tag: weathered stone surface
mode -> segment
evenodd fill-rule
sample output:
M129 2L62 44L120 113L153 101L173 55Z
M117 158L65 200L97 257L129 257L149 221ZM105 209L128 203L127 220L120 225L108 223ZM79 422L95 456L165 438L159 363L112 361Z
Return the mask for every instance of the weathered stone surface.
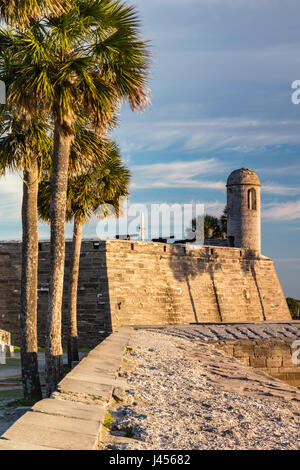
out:
M28 412L15 423L2 437L22 443L29 443L29 445L39 445L67 450L91 450L95 448L98 443L98 437L99 427L98 423L91 421L86 421L83 427L83 421L81 420L59 416L54 416L42 413L34 412Z
M85 420L84 426L81 419L73 418L65 416L42 413L35 411L36 412L29 411L18 420L4 435L4 438L17 424L21 426L35 427L36 425L45 427L51 429L55 429L65 431L71 431L75 433L82 433L82 434L94 436L98 434L99 425L97 421Z
M58 385L58 390L65 393L76 394L80 394L94 397L100 399L108 401L112 395L113 385L105 384L95 384L94 382L90 382L85 380L80 380L72 379L68 379L64 379L64 382Z
M45 399L35 404L31 411L27 412L7 430L3 436L6 440L0 441L0 449L21 448L19 449L44 448L42 447L69 450L90 450L98 448L98 444L101 427L105 417L105 403L111 400L113 390L123 386L127 388L127 380L117 377L117 373L121 367L124 348L127 343L132 332L132 328L121 328L118 332L113 334L108 341L103 342L101 347L94 356L86 357L60 382L57 392L49 399ZM106 360L107 367L101 369L101 351L106 358L112 345L118 346L123 345L115 355L112 361ZM106 363L102 360L102 366Z
M117 402L121 402L125 401L126 397L126 394L124 389L120 387L114 387L112 394L112 396Z
M77 419L80 420L94 421L98 424L104 420L105 412L104 408L99 405L98 406L94 405L71 401L67 400L51 399L44 399L37 403L33 406L33 410L37 412Z
M64 387L66 383L69 383L69 381L73 380L92 383L96 385L113 385L111 386L121 385L121 379L117 379L116 377L112 377L103 372L103 374L92 371L86 370L88 371L81 371L76 373L72 375L68 373L67 377L60 382L60 387Z
M285 299L271 259L254 254L250 256L247 249L205 246L198 250L188 251L185 246L178 245L174 246L147 242L111 240L102 241L96 250L93 241L85 240L82 245L78 292L78 308L79 346L93 347L106 337L108 332L118 329L122 325L157 325L239 321L243 322L260 321L264 319L276 321L291 319ZM21 262L21 243L0 243L0 327L12 333L12 344L19 345L19 305ZM39 256L39 312L47 312L49 269L49 242L41 242ZM44 345L46 317L42 313L39 317L39 345ZM67 328L67 289L66 287L63 302L63 334L65 343ZM66 242L66 266L68 266L71 244ZM293 337L293 331L283 327L281 334ZM242 327L236 334L238 340L243 337ZM232 339L231 333L225 328L222 333ZM116 348L122 347L122 335ZM68 269L66 269L65 287L67 286ZM252 335L256 334L254 327Z
M200 339L204 342L213 344L217 349L221 349L224 353L237 359L241 362L248 366L259 369L277 378L288 377L287 383L294 385L299 386L300 382L300 365L293 363L292 356L295 350L292 346L294 339L300 338L300 322L295 321L290 323L282 323L262 322L253 324L249 323L243 324L243 339L227 340L223 330L225 326L221 325L207 326L209 325L169 326L159 330L173 336L177 336L190 339L195 341ZM241 329L240 324L226 324L226 330L230 332L233 336L238 336L237 331ZM277 331L285 331L291 331L292 337L277 337ZM152 327L151 330L155 331L157 328ZM253 337L253 331L255 331L255 336Z
M278 368L282 366L282 357L278 356L279 357L268 357L267 360L267 368Z
M89 360L89 362L87 362L79 363L76 367L76 376L81 373L85 374L96 374L101 375L105 374L108 377L115 378L116 374L116 371L120 362L121 361L115 361L114 363L110 362L103 362L103 363L99 360ZM72 375L68 375L71 377L74 377L73 373Z
M25 442L21 442L16 440L6 439L0 438L0 450L48 450L46 451L53 450L61 450L59 449L52 448L48 446L43 446L31 443Z
M232 172L228 178L227 183L227 214L228 238L234 246L256 251L259 253L261 249L261 210L260 183L258 175L253 171L246 168L242 168Z
M250 366L256 368L265 368L267 365L267 361L266 357L262 356L253 356L251 357L250 358Z
M162 329L140 330L133 333L130 343L136 352L130 357L135 370L129 384L138 400L133 406L118 403L113 410L118 410L117 430L131 429L135 438L140 440L118 445L114 450L152 450L163 449L167 451L180 449L221 450L235 449L242 450L299 449L300 399L300 391L259 370L244 366L241 362L227 355L213 347L215 343L207 343L197 340L198 336L192 337L194 329L198 332L199 327L183 328L184 332L189 330L191 337L179 336L180 327Z

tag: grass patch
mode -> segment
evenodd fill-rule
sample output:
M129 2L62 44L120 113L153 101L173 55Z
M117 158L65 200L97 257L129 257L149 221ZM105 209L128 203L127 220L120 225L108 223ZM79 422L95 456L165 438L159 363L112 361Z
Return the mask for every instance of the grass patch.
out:
M71 370L71 368L67 366L64 366L63 369L64 374L66 374L70 372Z
M134 432L132 428L130 427L129 427L125 429L125 437L129 438L133 438L134 436Z
M22 378L20 377L12 377L10 378L0 379L0 385L3 384L20 383L22 383Z
M15 366L20 366L21 362L20 359L16 358L6 358L6 364L1 365L1 367L5 367L6 365L6 367Z
M1 390L0 393L0 400L11 399L19 399L23 397L23 393L22 390L14 389L16 390Z
M107 412L105 416L105 418L103 424L106 428L111 429L112 425L113 422L115 418L108 412Z
M14 346L14 352L20 353L21 352L21 348L18 346ZM45 352L45 348L39 347L38 348L38 352Z
M10 408L14 407L25 406L32 406L32 403L28 401L23 398L21 398L7 403L6 406Z

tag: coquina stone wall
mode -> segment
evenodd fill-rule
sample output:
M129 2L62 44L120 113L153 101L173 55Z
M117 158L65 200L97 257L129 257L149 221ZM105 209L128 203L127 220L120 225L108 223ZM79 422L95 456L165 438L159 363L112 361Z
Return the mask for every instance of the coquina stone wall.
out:
M281 320L290 321L291 317L272 260L249 251L235 248L205 246L196 250L189 250L183 245L168 245L157 243L130 241L86 241L82 245L78 299L79 342L81 346L91 347L99 343L103 336L122 325L158 325L182 323ZM0 328L9 331L12 335L12 344L19 345L19 309L21 262L21 243L0 243ZM40 242L39 261L39 345L44 346L45 325L48 303L49 264L49 242ZM65 335L66 329L67 297L67 283L71 242L66 242L66 264L65 287L63 307L63 330Z
M288 383L293 386L300 387L300 368L298 362L293 361L293 355L297 352L293 342L294 341L277 339L270 340L257 341L253 340L243 341L225 341L213 345L227 354L243 362L247 365L261 370L276 378ZM298 359L298 353L295 358Z

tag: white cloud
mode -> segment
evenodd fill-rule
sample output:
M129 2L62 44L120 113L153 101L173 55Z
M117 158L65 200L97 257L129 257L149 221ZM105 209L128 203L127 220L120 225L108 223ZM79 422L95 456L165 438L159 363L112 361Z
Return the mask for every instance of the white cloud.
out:
M283 185L278 183L272 182L267 182L262 184L262 192L264 193L271 194L275 194L285 196L290 196L299 195L300 193L300 188L299 186L295 186Z
M120 145L121 149L126 149L126 153L145 151L160 151L176 147L176 153L183 150L188 151L209 151L222 149L229 151L245 153L257 149L263 149L268 146L300 143L300 120L272 120L242 118L222 118L179 121L162 120L156 121L123 122L118 130L114 132Z
M214 158L192 161L181 161L165 163L160 163L149 165L136 165L131 167L133 178L132 189L167 188L201 188L221 190L225 191L225 182L221 180L215 181L204 180L196 177L212 174L217 174L224 171L225 165L221 162Z
M228 170L228 165L214 158L191 161L182 161L152 164L148 165L137 165L130 167L133 175L132 189L167 188L178 188L211 189L226 191L226 182L222 180L217 180L199 179L199 176L208 175L216 175L221 172ZM262 184L262 191L267 194L274 194L284 196L294 196L300 194L300 187L268 181Z
M188 150L195 150L200 148L215 149L223 147L228 150L243 152L251 151L257 148L263 148L270 145L277 145L299 143L300 139L299 129L300 121L274 121L258 119L232 118L226 119L216 119L209 121L203 121L198 123L198 129L191 133L185 143L184 148Z
M276 220L280 222L283 221L293 220L300 219L300 198L296 201L288 202L269 205L263 209L262 214L265 219Z

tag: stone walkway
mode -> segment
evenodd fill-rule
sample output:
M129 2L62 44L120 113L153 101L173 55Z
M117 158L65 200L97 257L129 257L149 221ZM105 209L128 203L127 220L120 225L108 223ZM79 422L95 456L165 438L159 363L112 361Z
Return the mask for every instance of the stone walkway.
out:
M300 322L278 323L271 323L267 322L257 323L245 323L211 324L206 324L187 326L169 326L163 327L164 334L167 334L190 339L195 339L207 342L216 342L230 340L266 340L279 339L292 341L296 340L300 340Z
M113 333L81 360L79 364L68 373L58 385L58 390L48 399L44 399L38 402L10 427L5 432L0 439L0 450L24 449L29 450L98 450L102 424L105 420L106 407L119 388L126 384L126 380L117 376L131 332L131 328L122 328L117 332Z
M131 370L128 380L128 392L131 399L111 408L111 414L115 418L105 443L107 449L149 450L227 449L300 449L300 391L258 370L248 367L204 341L194 341L196 336L211 333L211 327L169 327L165 329L139 330L133 332L129 345L132 349L124 363L124 373ZM219 341L220 330L216 335Z
M17 403L23 401L23 396L21 378L21 365L20 354L19 352L15 352L12 357L8 357L5 364L0 364L0 436L18 419L25 413L30 410L30 406L25 406ZM38 362L42 386L44 387L44 382L45 356L43 352L38 352ZM65 352L63 357L65 364L67 360L67 356ZM84 357L86 353L79 352L80 358Z
M0 439L0 449L124 449L133 450L244 449L300 449L300 390L271 377L264 372L247 366L215 347L214 343L245 339L268 340L281 337L289 341L300 338L300 322L280 324L217 324L137 328L123 328L109 337L93 350L60 382L58 389L51 399L42 400L10 427ZM9 381L17 379L11 366L7 368ZM3 375L1 382L4 387L5 379Z

